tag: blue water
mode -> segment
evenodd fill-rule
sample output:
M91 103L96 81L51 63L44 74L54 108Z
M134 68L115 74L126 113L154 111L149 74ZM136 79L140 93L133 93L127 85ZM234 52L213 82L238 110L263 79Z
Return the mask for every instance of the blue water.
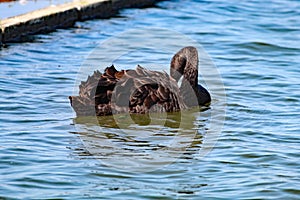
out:
M190 199L300 199L299 135L300 131L300 64L300 2L292 0L243 1L207 0L176 0L161 2L155 8L123 10L117 18L79 22L73 28L35 37L34 41L8 45L0 50L0 100L1 104L0 121L0 198L7 199ZM110 165L102 158L91 154L83 136L89 134L93 137L105 134L108 140L115 141L131 150L140 154L150 151L141 152L142 141L151 142L143 133L156 131L157 127L138 125L125 127L130 136L122 133L110 123L109 119L101 119L104 128L88 119L82 120L76 119L67 97L73 94L81 64L87 59L94 48L114 36L130 28L144 28L158 27L166 28L183 34L201 44L219 70L226 93L226 112L224 126L213 149L204 156L199 156L211 130L216 129L208 123L215 117L212 113L220 108L221 95L212 89L213 102L210 109L202 112L190 121L197 124L195 142L180 156L176 155L173 162L151 171L135 172L129 169L122 170ZM139 54L130 54L119 62L127 67L144 58L159 63L168 63L171 55L162 52L154 54L146 49ZM174 127L165 127L159 137L162 144L167 144L166 138L173 138ZM168 65L164 65L164 70L168 71ZM211 82L217 81L212 75ZM161 144L151 144L153 148ZM155 136L153 142L159 142ZM135 134L138 129L141 135ZM125 159L123 166L128 165Z

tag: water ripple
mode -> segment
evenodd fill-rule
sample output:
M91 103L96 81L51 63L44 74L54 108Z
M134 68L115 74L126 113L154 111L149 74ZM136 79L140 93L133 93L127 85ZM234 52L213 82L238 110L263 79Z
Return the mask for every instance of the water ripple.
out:
M0 50L0 131L1 135L0 152L0 198L11 199L147 199L299 199L299 136L300 94L299 43L300 39L299 18L300 2L291 0L251 1L232 2L223 0L178 0L160 2L156 7L143 9L129 9L121 11L117 18L79 22L72 28L34 37L34 41L17 44L10 44ZM182 133L182 143L178 143L178 147L185 146L185 151L178 154L178 148L169 145L180 128L175 118L167 119L168 127L150 126L147 120L138 117L134 119L137 124L126 127L129 133L121 132L112 119L105 119L92 123L90 119L86 120L76 118L69 104L67 97L73 94L74 85L80 65L93 49L105 40L129 28L137 28L146 26L168 28L184 34L200 43L211 56L220 71L226 89L227 101L226 120L220 136L212 151L204 157L199 156L204 147L209 130L216 128L208 125L210 120L218 120L220 116L210 117L212 110L201 112L200 116L192 119L191 115L185 119L194 125ZM109 142L117 147L124 147L127 156L136 155L140 162L130 162L121 158L116 164L123 166L145 166L151 152L158 152L165 147L169 154L156 154L167 160L172 158L176 161L154 171L136 173L124 170L120 171L108 165L108 152L118 156L117 151L109 152L110 147ZM158 50L158 56L154 58L152 52L146 49L118 60L126 66L131 66L137 62L147 62L154 59L160 64L169 62L168 54ZM92 146L103 145L103 153L95 156L84 142L89 142ZM186 147L188 133L192 130L198 132L190 145ZM218 109L218 89L213 97L212 109ZM99 140L105 138L104 142L96 145L92 140L84 141L85 137ZM200 54L201 70L208 70ZM206 75L209 81L215 82L213 75ZM163 70L169 71L167 64ZM152 162L156 166L162 163Z

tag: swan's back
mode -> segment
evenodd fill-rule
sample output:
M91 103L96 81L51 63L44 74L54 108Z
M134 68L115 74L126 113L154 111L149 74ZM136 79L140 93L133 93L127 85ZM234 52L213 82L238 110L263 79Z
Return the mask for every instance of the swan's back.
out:
M78 116L87 115L95 115L99 116L125 112L130 113L140 113L142 114L150 112L169 112L178 111L186 107L181 98L177 82L166 73L148 70L138 65L135 70L124 70L118 71L112 66L105 69L105 71L102 75L99 71L95 71L93 75L88 77L87 81L81 83L80 87L79 96L74 96L70 97L71 104Z

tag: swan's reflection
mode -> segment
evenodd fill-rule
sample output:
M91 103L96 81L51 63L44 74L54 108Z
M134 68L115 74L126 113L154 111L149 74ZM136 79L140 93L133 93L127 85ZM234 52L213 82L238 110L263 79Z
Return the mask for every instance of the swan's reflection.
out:
M148 171L153 170L171 163L183 156L186 158L195 151L201 148L202 141L208 114L209 111L199 112L199 107L182 112L168 113L130 114L120 114L111 116L95 117L79 117L74 119L76 127L84 145L89 152L96 158L100 159L104 164L115 167L122 170L143 171Z

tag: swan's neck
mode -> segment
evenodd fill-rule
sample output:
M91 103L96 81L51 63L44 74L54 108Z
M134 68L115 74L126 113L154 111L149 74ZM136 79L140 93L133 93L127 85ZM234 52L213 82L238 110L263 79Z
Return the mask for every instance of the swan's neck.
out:
M200 105L198 103L198 86L199 85L195 86L194 80L192 80L186 79L189 77L184 77L181 84L179 90L180 88L180 94L185 104L189 107Z
M183 76L182 82L180 88L181 95L184 101L187 106L193 106L198 105L198 100L197 102L198 96L198 54L197 49L193 47L185 47L175 54L171 62L170 73L173 78L178 82L181 77Z
M197 58L197 63L195 63L195 60L187 60L187 63L184 69L183 76L183 83L186 82L186 84L188 83L193 89L197 89L198 83L198 60ZM184 81L185 79L186 81Z
M183 75L185 80L189 81L190 85L195 88L197 87L198 83L198 53L196 48L194 47L186 47L184 48L183 48L174 55L171 61L170 72L171 76L178 82L179 80L182 76Z

